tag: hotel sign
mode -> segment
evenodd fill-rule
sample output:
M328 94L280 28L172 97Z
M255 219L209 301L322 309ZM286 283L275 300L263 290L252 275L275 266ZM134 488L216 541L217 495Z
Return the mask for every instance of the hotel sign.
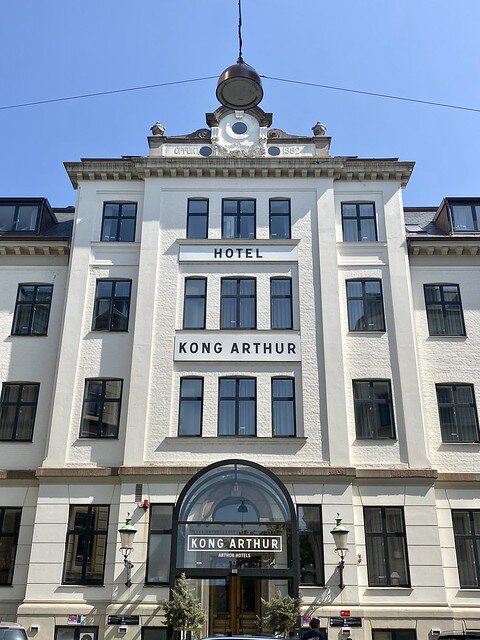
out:
M236 553L254 552L275 553L282 553L282 536L254 535L226 535L188 535L187 540L187 551L206 551Z
M296 262L298 259L298 249L296 244L246 245L207 244L203 245L191 244L181 244L179 250L179 262Z
M179 333L175 336L174 351L174 361L237 361L288 362L301 360L301 353L300 336L296 334L289 335L272 333L268 332L268 336L249 333L240 333L217 332L213 334L201 332L193 333Z

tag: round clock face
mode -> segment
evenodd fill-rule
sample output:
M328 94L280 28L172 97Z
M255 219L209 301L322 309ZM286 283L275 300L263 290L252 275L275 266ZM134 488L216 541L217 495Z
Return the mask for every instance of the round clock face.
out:
M217 97L222 104L230 108L246 110L259 104L263 97L263 90L257 83L247 78L231 78L224 81L217 89Z

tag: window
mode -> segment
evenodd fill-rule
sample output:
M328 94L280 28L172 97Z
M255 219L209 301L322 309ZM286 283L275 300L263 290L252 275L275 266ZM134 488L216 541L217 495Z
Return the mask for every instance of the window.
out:
M324 581L323 540L322 529L322 521L321 506L313 505L298 505L297 508L299 535L300 575L300 584L323 585Z
M0 585L11 585L12 583L15 563L15 559L21 518L21 508L0 507Z
M168 584L170 575L170 558L171 548L173 512L174 506L169 504L152 504L150 508L150 522L148 546L147 560L146 579L146 584Z
M53 285L20 284L18 288L16 304L13 322L12 335L46 335L47 333L51 302L53 289Z
M379 629L377 630L372 630L372 640L416 640L416 633L415 629L406 629L384 630Z
M23 233L28 232L37 232L39 217L39 204L33 204L1 203L0 206L0 233L5 232Z
M385 326L383 310L383 303L382 286L380 280L347 280L347 299L349 331L385 331Z
M187 238L207 239L208 235L208 226L209 204L208 199L188 199L187 208Z
M291 223L290 200L286 199L271 199L269 202L269 218L270 238L291 238Z
M39 388L39 383L4 383L2 387L2 392L0 400L0 440L30 441L32 440Z
M480 510L452 510L452 516L460 586L462 588L480 588Z
M386 380L353 380L353 387L356 433L358 439L368 439L395 438L395 432L390 381Z
M83 404L83 408L80 431L80 438L117 438L120 414L123 379L87 379L85 383L85 388Z
M475 401L473 384L438 384L436 386L442 441L446 443L451 442L479 442L478 420Z
M103 214L101 237L101 241L108 242L133 242L135 239L135 234L137 203L104 203Z
M206 296L207 278L185 278L184 301L184 308L183 329L204 329L206 320Z
M98 640L98 627L94 626L82 626L55 626L55 640Z
M71 505L70 507L64 565L63 584L69 584L102 585L103 583L109 512L109 506L85 505Z
M256 278L223 278L221 282L221 319L220 321L221 329L256 329Z
M92 331L127 331L128 327L130 303L131 284L131 280L97 280L92 327Z
M457 335L462 336L466 335L465 330L462 307L459 288L458 284L429 284L424 286L425 300L429 333L432 336L440 335L453 336Z
M142 633L141 640L168 640L168 627L164 627L142 626Z
M221 378L219 381L219 415L218 432L219 436L256 436L256 378Z
M341 207L342 215L343 239L346 242L355 241L377 241L376 218L374 203L342 203Z
M271 278L270 283L271 301L270 305L271 319L271 329L293 329L292 298L292 283L291 278L285 278Z
M466 232L475 232L480 230L480 203L472 203L452 204L451 207L453 227L453 231Z
M179 426L178 429L180 436L201 436L202 427L203 395L203 378L193 378L185 377L180 380Z
M222 238L255 238L256 224L255 200L251 199L244 199L240 200L232 199L224 199L222 202Z
M364 507L364 513L368 582L369 586L395 586L404 587L409 586L409 578L406 537L403 513L403 509L399 507Z
M295 390L293 378L272 378L272 423L274 436L295 436L296 432L295 407Z

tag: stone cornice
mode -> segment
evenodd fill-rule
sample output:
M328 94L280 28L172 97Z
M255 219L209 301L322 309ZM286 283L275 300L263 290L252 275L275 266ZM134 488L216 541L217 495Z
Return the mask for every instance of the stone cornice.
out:
M68 255L70 250L70 243L68 239L48 238L23 238L18 236L14 238L0 237L0 256L4 255L15 256L57 256Z
M323 158L319 157L303 158L251 158L217 157L204 158L192 157L177 158L161 157L133 157L118 159L86 159L80 162L67 162L63 164L75 189L82 180L142 180L149 177L235 177L257 177L288 178L303 177L330 178L336 180L357 181L387 180L400 182L403 187L407 184L414 167L414 162L403 162L393 159L365 159L342 157Z
M408 238L408 253L413 256L422 255L448 256L457 255L455 256L466 255L475 256L480 254L480 237L474 237L460 238L452 236L436 236L428 237L424 236L420 238Z

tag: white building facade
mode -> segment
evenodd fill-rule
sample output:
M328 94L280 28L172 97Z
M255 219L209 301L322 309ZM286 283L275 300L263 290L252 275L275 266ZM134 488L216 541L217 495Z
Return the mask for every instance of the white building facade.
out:
M315 614L326 629L342 610L362 621L350 633L355 640L412 640L434 635L436 629L480 629L480 444L475 402L480 350L479 261L480 200L446 199L439 209L403 209L402 194L414 166L409 161L330 156L330 140L320 127L312 137L295 136L271 127L273 117L257 107L241 113L222 107L207 116L207 127L185 136L167 137L158 125L149 138L149 156L65 163L77 196L76 210L52 210L46 200L0 200L0 267L2 275L0 323L0 619L17 619L40 640L81 640L85 637L154 640L168 636L161 607L177 575L185 571L207 614L202 634L257 633L263 604L275 591L303 596L304 623ZM130 513L137 532L130 558L134 565L129 588L117 531ZM331 530L338 513L349 532L343 589Z

